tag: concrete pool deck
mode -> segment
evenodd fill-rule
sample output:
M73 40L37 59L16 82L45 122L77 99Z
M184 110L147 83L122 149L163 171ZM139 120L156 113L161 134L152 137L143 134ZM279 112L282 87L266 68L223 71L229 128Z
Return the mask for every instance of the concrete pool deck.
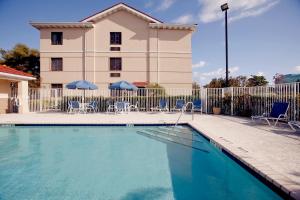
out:
M208 137L219 146L230 152L245 164L272 182L295 199L300 199L300 133L291 131L285 124L278 127L270 127L259 123L253 123L249 118L243 118L224 116L202 115L198 114L194 115L194 121L190 114L184 114L179 122L183 123L187 123ZM117 114L119 115L101 113L91 114L46 113L12 114L0 115L0 124L93 124L142 124L175 123L180 113L136 113L132 112L128 114Z

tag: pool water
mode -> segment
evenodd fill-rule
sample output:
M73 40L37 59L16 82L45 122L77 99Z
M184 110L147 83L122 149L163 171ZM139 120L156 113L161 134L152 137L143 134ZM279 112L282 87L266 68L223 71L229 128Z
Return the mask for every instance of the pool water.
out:
M140 133L150 127L61 126L18 126L16 127L0 127L0 200L41 199L110 199L114 200L163 199L263 199L281 199L278 195L193 130L189 130L195 145L188 146L162 138ZM161 128L151 126L151 130Z

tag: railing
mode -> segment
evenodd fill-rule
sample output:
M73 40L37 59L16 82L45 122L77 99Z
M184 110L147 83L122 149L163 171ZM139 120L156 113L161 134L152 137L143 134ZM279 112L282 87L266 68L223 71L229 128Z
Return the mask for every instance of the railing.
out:
M202 110L206 113L213 113L213 107L217 107L221 108L223 114L241 116L259 115L265 112L267 113L271 111L272 105L275 101L289 102L290 106L289 107L288 115L291 120L300 120L300 83L292 83L269 86L252 87L211 88L191 89L181 89L177 88L171 89L140 89L137 91L101 90L88 91L61 89L29 89L29 107L31 112L42 112L51 110L62 111L66 111L68 106L68 101L71 100L86 101L84 102L97 101L98 103L98 110L102 112L106 111L108 104L118 101L127 101L134 105L137 101L141 111L150 111L152 107L158 106L160 99L167 99L169 109L174 107L177 99L183 99L187 102L190 102L196 99L202 99Z
M131 104L136 104L137 101L140 111L150 111L154 107L159 106L159 99L164 99L167 101L169 109L172 109L175 105L177 99L184 99L186 103L192 101L196 99L201 99L201 94L200 89L195 90L193 89L177 89L139 89L138 91L106 90L89 90L91 91L60 89L29 89L29 107L31 112L42 112L51 110L62 111L66 111L68 106L68 101L72 100L76 100L82 102L87 102L96 101L98 104L98 110L102 112L106 111L108 105L113 103L117 101L127 101Z
M208 113L211 113L213 107L219 107L222 109L222 113L225 114L239 116L243 116L260 115L264 113L270 113L272 106L274 102L288 102L289 106L288 115L290 120L300 120L299 112L300 114L300 83L290 83L288 84L281 84L269 86L251 87L242 87L220 88L211 88L207 89L207 100L208 104L206 109Z

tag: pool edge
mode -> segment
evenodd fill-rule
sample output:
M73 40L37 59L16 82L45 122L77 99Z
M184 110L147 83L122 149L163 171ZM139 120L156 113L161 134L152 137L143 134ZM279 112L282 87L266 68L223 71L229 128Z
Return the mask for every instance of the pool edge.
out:
M226 147L213 139L202 131L188 122L184 122L177 125L187 126L195 131L203 137L209 142L211 143L217 148L225 155L231 159L260 181L277 194L284 199L288 199L297 200L292 194L294 192L288 189L278 182L262 172L250 163L241 157L237 155ZM172 126L176 124L172 123L102 123L104 124L98 123L1 123L0 127L12 127L17 126L15 127L25 126L29 127L30 126L96 126L103 126L101 127L110 126L128 127L135 126Z

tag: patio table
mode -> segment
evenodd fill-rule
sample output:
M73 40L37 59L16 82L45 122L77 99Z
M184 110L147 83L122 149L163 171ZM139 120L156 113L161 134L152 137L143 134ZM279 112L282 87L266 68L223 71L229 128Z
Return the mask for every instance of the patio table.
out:
M85 114L87 113L87 108L89 104L90 103L79 103L79 114L81 112Z
M130 112L130 103L128 102L124 102L124 112L127 112L125 113Z

